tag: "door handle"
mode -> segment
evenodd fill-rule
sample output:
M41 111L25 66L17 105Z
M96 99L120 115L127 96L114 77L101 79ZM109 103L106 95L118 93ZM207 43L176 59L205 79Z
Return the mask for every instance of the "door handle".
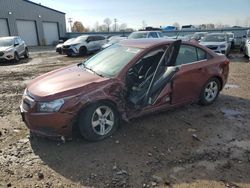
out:
M202 68L198 68L199 71L202 71L204 69Z

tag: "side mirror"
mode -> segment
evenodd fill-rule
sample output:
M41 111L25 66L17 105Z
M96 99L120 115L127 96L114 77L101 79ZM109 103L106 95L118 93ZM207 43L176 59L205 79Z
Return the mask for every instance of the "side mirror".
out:
M65 42L63 40L59 40L58 43L60 44Z
M13 44L15 45L13 46L18 46L20 44L17 42Z
M243 38L246 38L246 35L243 35Z

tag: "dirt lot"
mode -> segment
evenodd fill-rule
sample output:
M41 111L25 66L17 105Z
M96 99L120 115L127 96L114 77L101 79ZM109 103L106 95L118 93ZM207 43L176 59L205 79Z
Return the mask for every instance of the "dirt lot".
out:
M203 107L196 104L191 105L155 115L134 120L129 123L124 123L118 131L110 138L100 142L93 143L87 142L81 138L75 138L67 143L29 136L29 132L22 121L19 112L19 106L22 94L26 85L32 78L54 69L71 64L81 62L83 58L68 58L52 52L32 53L30 60L23 60L18 64L0 64L0 187L137 187L223 187L250 187L250 63L239 54L232 54L229 82L214 105Z

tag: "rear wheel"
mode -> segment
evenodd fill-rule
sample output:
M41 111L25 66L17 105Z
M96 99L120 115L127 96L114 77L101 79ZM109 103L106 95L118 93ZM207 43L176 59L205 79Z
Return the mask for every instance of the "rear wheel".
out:
M79 116L78 125L80 129L81 134L86 140L93 141L97 141L106 138L114 133L118 126L119 121L119 117L117 112L115 108L112 104L104 102L94 104L88 107L81 112Z
M216 78L211 78L204 86L201 93L200 98L200 104L204 105L208 105L213 103L217 98L219 94L221 86L220 81Z
M87 54L87 48L83 46L84 47L80 47L79 52L80 55L83 56Z

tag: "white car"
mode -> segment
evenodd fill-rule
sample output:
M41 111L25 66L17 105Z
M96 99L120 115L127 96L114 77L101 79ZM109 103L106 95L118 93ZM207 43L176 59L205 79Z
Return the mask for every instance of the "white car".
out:
M223 33L209 33L211 34L207 34L202 40L201 38L200 44L207 47L208 48L212 50L217 53L221 53L227 55L225 56L229 55L229 54L231 47L231 43L228 38L227 34Z
M27 47L25 43L20 37L16 36L13 36L9 37L0 37L0 62L13 60L14 62L18 62L21 56L23 56L26 58L30 57L29 56L29 52Z
M244 55L248 57L250 61L250 30L247 31L246 40L245 38L243 49Z
M104 44L102 47L102 49L104 49L108 47L121 41L125 39L127 39L127 37L115 36L113 36L108 39L108 43Z
M76 38L72 41L63 46L63 53L69 56L80 55L85 55L91 52L101 50L101 48L106 42L106 38L102 36L94 35L83 35Z
M162 38L163 36L162 32L158 31L137 31L139 32L134 32L129 35L128 38L129 39L134 39L149 38Z
M59 52L57 53L62 54L62 49L63 45L66 45L76 39L74 38L70 38L72 39L69 39L64 42L59 43L56 47L56 52Z

